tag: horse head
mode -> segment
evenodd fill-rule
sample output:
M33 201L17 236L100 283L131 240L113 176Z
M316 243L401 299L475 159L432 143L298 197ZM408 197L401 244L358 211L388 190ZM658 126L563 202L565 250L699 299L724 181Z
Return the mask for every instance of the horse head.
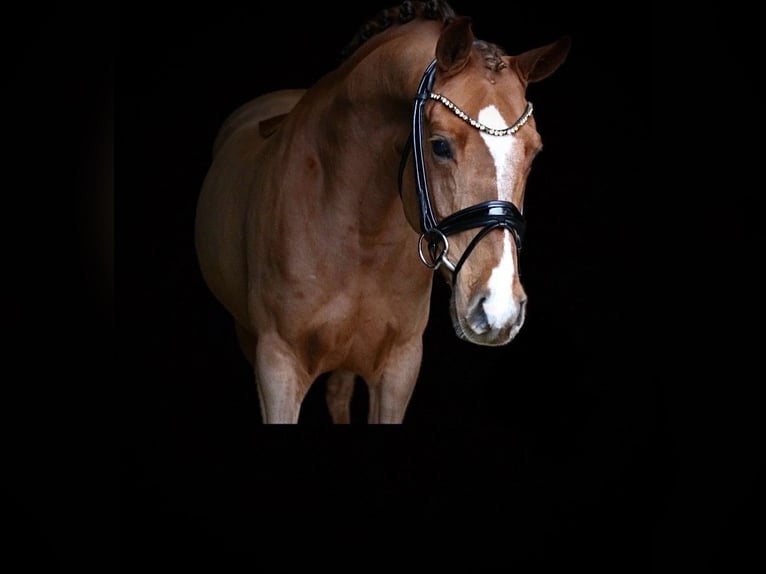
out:
M469 17L450 18L442 29L431 65L424 73L416 98L413 115L412 145L405 150L406 158L413 157L414 178L406 178L401 187L405 213L410 224L420 235L420 254L424 264L440 271L452 287L450 310L455 332L460 338L478 344L492 346L507 344L516 336L524 322L527 296L520 280L519 259L524 223L522 214L526 182L534 159L543 147L541 137L536 129L532 105L526 98L527 85L550 76L566 58L571 43L568 37L517 55L508 55L500 46L475 39Z

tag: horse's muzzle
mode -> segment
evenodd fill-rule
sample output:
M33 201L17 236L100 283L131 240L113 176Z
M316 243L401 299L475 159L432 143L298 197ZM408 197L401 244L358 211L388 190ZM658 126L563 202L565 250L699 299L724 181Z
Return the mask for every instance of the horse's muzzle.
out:
M450 312L452 316L453 326L458 337L470 343L488 346L498 346L507 344L518 334L524 322L527 300L525 296L508 300L502 303L482 293L476 295L472 298L464 311L460 312L453 292Z

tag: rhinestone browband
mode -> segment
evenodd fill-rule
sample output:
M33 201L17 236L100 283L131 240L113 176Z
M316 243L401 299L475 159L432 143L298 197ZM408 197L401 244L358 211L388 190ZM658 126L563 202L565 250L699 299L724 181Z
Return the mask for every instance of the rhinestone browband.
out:
M528 120L533 111L533 106L531 102L527 102L526 110L518 120L511 126L503 129L497 129L491 128L470 117L451 101L444 96L436 93L430 93L429 97L441 103L454 112L454 114L474 127L485 133L496 136L514 135Z

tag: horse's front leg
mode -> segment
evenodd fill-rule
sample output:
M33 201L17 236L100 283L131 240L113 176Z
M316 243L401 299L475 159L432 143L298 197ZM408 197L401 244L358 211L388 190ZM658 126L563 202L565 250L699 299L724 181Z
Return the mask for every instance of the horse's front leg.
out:
M290 346L278 336L274 334L261 337L255 350L255 359L254 368L261 408L263 423L270 424L297 424L301 405L313 380L300 363Z
M355 373L343 370L336 370L331 373L327 381L326 388L326 402L333 424L350 424L350 405L353 394L356 377Z
M398 424L402 423L419 374L422 358L422 340L416 339L393 349L383 366L382 370L377 378L368 381L369 395L369 405L368 424Z

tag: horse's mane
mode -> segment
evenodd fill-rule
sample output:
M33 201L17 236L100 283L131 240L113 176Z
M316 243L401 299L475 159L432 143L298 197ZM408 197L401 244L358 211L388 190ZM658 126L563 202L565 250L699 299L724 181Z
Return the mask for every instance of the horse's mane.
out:
M456 16L455 11L446 0L405 0L399 5L386 8L381 10L371 19L361 26L351 40L340 53L339 62L346 60L350 55L370 38L392 26L406 23L416 18L439 21L445 24ZM477 39L474 44L483 56L487 68L494 71L498 71L506 66L500 57L507 55L504 49L496 44Z
M399 5L382 9L375 16L360 27L352 39L340 53L339 58L341 62L346 59L360 46L373 36L395 25L406 23L417 18L446 22L457 15L448 2L444 0L429 0L425 1L415 0L405 0Z

